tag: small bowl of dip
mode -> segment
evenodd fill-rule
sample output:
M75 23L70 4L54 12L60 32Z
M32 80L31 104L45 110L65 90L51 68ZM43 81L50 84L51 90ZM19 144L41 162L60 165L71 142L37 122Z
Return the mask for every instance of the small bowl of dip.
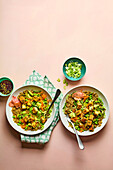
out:
M7 77L3 77L1 78L0 79L0 96L9 96L12 92L14 88L14 85L11 79Z

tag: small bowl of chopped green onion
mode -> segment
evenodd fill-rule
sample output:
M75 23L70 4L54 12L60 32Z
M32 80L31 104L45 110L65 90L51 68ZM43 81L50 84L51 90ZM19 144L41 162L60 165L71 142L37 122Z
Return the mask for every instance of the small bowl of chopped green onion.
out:
M85 75L86 71L86 67L84 62L80 59L76 57L72 57L68 59L64 62L63 67L63 72L66 78L72 81L78 81L79 80Z

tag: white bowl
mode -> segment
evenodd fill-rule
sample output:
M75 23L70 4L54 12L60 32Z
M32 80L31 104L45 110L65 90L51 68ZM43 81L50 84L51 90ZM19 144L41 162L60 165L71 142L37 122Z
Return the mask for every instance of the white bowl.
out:
M10 96L7 101L6 108L6 116L8 120L8 121L13 128L20 133L27 135L33 135L41 133L47 129L51 124L54 118L55 114L55 109L54 105L51 113L51 117L49 118L48 119L44 125L44 129L43 130L31 131L30 130L26 131L19 126L14 122L12 117L13 115L12 110L11 112L12 108L10 106L9 108L9 103L12 99L12 96L18 96L20 92L23 92L25 90L32 90L30 89L37 90L42 90L46 93L47 97L47 98L52 100L52 98L48 92L43 88L40 87L36 85L27 85L20 87L13 92Z
M100 127L96 127L93 132L88 131L80 132L78 130L78 134L81 136L87 136L92 135L100 131L106 124L108 120L109 116L109 106L108 101L104 94L101 91L94 87L89 85L80 85L78 86L77 86L69 90L64 96L60 104L60 117L63 124L66 128L68 130L73 133L74 133L73 129L70 127L68 122L66 118L66 116L63 111L63 108L66 101L66 97L68 94L72 94L74 91L85 90L89 91L96 92L98 95L102 100L106 109L105 113L105 117L102 121L102 125Z

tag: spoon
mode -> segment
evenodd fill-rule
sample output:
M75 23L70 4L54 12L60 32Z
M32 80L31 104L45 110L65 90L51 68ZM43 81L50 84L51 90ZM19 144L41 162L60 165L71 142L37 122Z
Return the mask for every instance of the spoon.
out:
M61 92L59 88L58 90L57 88L56 93L47 111L47 113L48 113L50 109L60 94Z
M77 139L78 144L80 149L83 150L84 148L84 146L78 134L76 129L75 128L74 124L73 123L70 119L71 118L67 117L68 122L70 122L72 124L73 128L74 131Z

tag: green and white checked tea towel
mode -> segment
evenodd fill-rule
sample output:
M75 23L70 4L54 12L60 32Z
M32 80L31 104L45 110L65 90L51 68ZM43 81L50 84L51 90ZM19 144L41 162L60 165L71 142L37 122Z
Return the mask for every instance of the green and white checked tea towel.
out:
M62 93L58 98L55 103L55 115L54 119L52 123L49 127L48 129L41 133L37 135L33 136L29 136L23 135L21 133L21 140L22 142L33 143L39 143L44 144L48 142L49 140L53 129L56 125L59 119L59 113L58 115L59 109L59 104L61 100L62 96ZM34 72L30 75L28 80L26 80L25 85L32 84L34 84L44 88L45 89L46 89L51 96L53 98L55 94L56 90L56 89L46 76L43 78L40 74L35 71L32 71Z

